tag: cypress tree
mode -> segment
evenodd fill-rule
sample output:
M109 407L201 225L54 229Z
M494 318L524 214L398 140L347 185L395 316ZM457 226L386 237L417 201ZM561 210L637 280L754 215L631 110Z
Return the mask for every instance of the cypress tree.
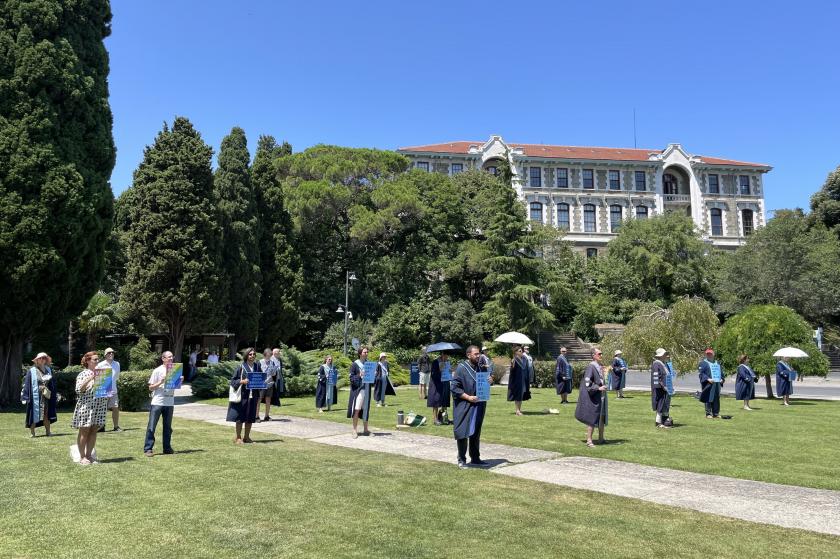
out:
M0 3L0 287L0 405L18 399L23 341L38 331L45 330L80 313L99 286L103 268L102 250L111 231L113 197L108 180L115 161L111 112L108 100L108 56L102 40L110 34L111 9L108 0L41 0L37 1L5 0Z
M181 356L185 333L218 328L224 305L223 283L220 278L221 233L214 195L211 162L213 152L187 118L177 116L170 130L166 123L152 146L145 148L143 160L135 172L130 196L131 206L128 222L126 279L121 292L121 299L129 314L162 323L168 327L173 352L177 360Z
M261 284L260 279L260 263L258 243L258 223L255 200L248 168L250 160L245 133L240 127L234 127L228 136L223 139L218 159L218 167L214 177L214 188L219 207L220 220L223 225L222 268L221 272L227 301L225 312L227 330L234 335L230 340L230 355L234 355L240 344L247 340L255 341L259 322Z

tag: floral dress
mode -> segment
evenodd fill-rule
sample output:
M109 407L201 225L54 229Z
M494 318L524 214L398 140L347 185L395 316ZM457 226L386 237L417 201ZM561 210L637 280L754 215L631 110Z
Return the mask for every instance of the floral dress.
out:
M81 386L93 376L94 372L90 370L84 370L77 376L76 383L76 392L78 396L71 427L77 429L83 427L90 427L95 425L104 426L108 398L95 398L95 383L91 383L85 391L81 391Z

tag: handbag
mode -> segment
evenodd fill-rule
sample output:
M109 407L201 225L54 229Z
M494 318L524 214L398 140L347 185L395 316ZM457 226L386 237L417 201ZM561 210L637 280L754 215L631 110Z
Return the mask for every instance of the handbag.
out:
M233 387L229 387L229 402L234 403L240 403L242 399L242 383L235 389ZM242 379L244 374L244 370L240 368L241 373L240 376L240 380Z

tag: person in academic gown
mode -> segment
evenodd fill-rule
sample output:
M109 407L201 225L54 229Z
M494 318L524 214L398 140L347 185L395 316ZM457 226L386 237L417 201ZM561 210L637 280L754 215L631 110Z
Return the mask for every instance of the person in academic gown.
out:
M34 365L28 370L23 380L21 399L26 406L25 425L30 429L31 437L35 437L35 429L44 425L47 437L51 436L51 424L57 421L56 407L57 399L56 381L48 364L49 357L46 353L40 352L33 361Z
M612 364L611 389L618 392L618 398L624 398L623 391L626 381L627 368L626 363L623 359L621 350L615 350L614 357Z
M449 355L445 352L441 352L440 357L431 363L431 371L427 397L427 407L433 408L434 421L435 425L439 425L443 424L442 416L450 405L450 382L442 381L442 373L449 360Z
M321 414L327 406L328 386L328 376L330 371L334 370L333 365L333 360L331 355L327 355L324 362L319 368L317 375L316 398L316 407ZM337 404L337 388L334 384L332 388L332 393L331 404Z
M272 361L276 370L274 388L271 399L271 405L279 407L281 406L281 402L280 397L285 395L286 393L284 370L284 365L282 361L281 352L281 348L274 348L272 351Z
M698 366L698 370L701 387L700 401L705 403L706 419L719 418L721 393L721 389L725 381L725 376L722 367L716 362L713 348L708 348L705 352L705 359L701 361ZM721 368L721 382L715 383L712 379L712 367L716 365Z
M651 387L652 409L656 414L655 423L656 427L665 429L670 428L669 422L667 422L670 404L670 396L667 390L666 379L669 372L666 363L670 354L663 348L657 348L655 355L655 359L651 366Z
M353 424L353 438L358 437L358 423L360 416L363 422L363 430L362 435L366 436L370 435L367 418L369 413L371 395L370 385L363 382L364 378L364 364L367 360L368 352L368 347L362 347L357 351L358 359L352 363L349 376L350 384L350 395L348 403L347 417L352 418Z
M377 366L374 388L374 399L377 403L377 407L385 406L385 395L391 395L396 396L395 390L390 380L389 369L389 365L387 361L387 356L384 352L380 354Z
M777 363L776 370L776 383L777 395L783 398L783 406L789 406L789 398L793 393L792 375L790 374L794 371L790 364L790 358L784 357Z
M599 426L599 438L603 438L603 431L600 427L600 418L603 404L602 395L607 388L604 382L602 362L602 351L598 348L593 348L592 353L593 360L587 366L581 379L579 396L575 412L575 418L587 426L587 446L593 447L594 443L592 439L594 428Z
M453 400L454 435L457 444L458 464L462 469L466 467L466 454L469 449L470 465L482 466L488 464L480 458L480 436L487 403L478 401L476 388L478 372L486 371L479 358L479 350L477 346L472 345L467 348L466 353L467 360L460 363L453 376L451 383L451 389Z
M236 435L235 444L251 443L250 433L252 425L256 419L260 390L248 390L248 373L261 372L260 363L256 359L256 349L248 347L243 352L243 361L234 371L229 384L235 390L241 387L241 399L239 403L229 402L226 421L235 423ZM243 423L245 428L244 437L242 437L242 429Z
M755 385L757 377L749 365L749 359L746 354L742 354L739 358L739 365L737 369L736 384L736 399L744 401L744 409L750 411L753 409L749 406L749 401L755 398Z
M566 347L561 347L560 354L556 360L555 377L556 393L561 396L561 404L568 404L567 396L572 390L572 385L573 369L566 357L567 351Z
M529 369L527 361L524 355L524 349L520 346L514 346L508 381L507 401L513 401L515 404L515 412L518 417L522 415L521 409L522 401L531 399L529 380Z

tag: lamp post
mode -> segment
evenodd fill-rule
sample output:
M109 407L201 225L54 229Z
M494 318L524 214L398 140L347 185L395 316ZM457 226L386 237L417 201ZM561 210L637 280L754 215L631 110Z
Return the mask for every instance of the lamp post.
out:
M350 281L356 281L357 279L354 272L346 271L345 294L345 304L339 306L336 312L340 313L344 313L344 331L343 352L346 357L347 354L347 344L348 322L352 315L349 310L349 291Z

